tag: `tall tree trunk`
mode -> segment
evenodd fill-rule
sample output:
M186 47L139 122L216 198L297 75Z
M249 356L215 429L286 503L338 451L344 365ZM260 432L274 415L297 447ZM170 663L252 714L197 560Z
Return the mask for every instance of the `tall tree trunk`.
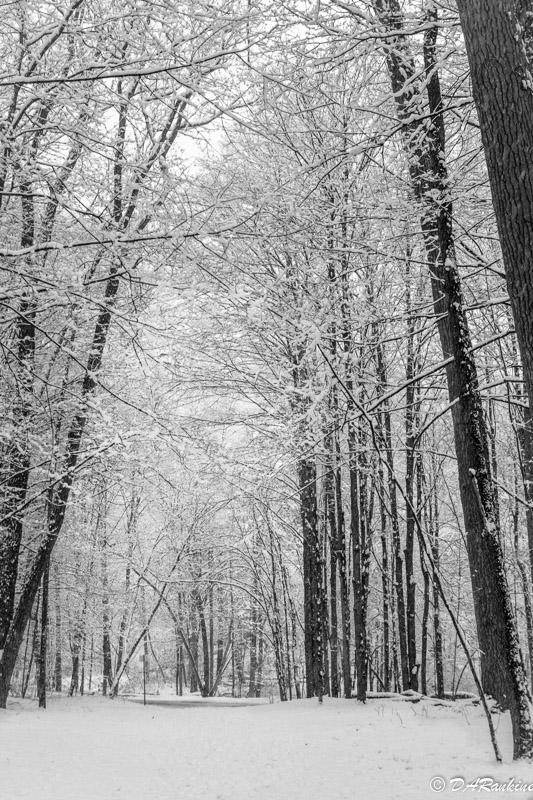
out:
M304 623L306 674L306 687L307 697L320 696L324 694L323 671L324 652L323 639L323 625L321 595L321 577L322 563L318 524L316 488L316 467L313 459L301 459L298 465L298 481L300 497L300 511L303 536L304 609Z
M325 470L323 482L324 512L324 519L327 533L326 540L329 546L329 596L330 600L329 621L330 684L331 696L339 697L338 638L337 602L337 566L338 562L337 549L337 520L334 491L333 444L333 436L328 434L325 441L326 451Z
M81 632L75 631L72 638L71 648L72 668L71 679L69 689L69 695L72 696L78 692L79 688L80 655L82 636Z
M434 650L436 695L440 698L444 698L444 674L443 641L440 614L440 597L437 584L433 576L432 584ZM432 459L432 484L428 509L428 524L432 558L435 570L438 576L440 570L439 522L439 509L437 487L437 473L434 456Z
M37 667L37 689L38 703L40 708L46 708L47 660L48 624L49 600L49 584L50 576L49 561L47 561L42 579L42 587L41 594L42 598L41 605L41 620L39 650L39 655Z
M418 672L416 646L416 586L414 566L415 521L414 516L417 455L416 450L418 418L417 386L414 380L418 367L415 336L416 336L414 320L412 313L411 291L408 254L406 276L407 349L406 366L406 400L405 423L406 461L405 486L406 498L406 534L404 554L405 564L406 598L406 626L409 679L409 688L418 692Z
M427 684L427 663L428 641L428 625L430 605L430 576L426 565L421 555L421 568L424 582L423 607L421 629L421 650L420 673L421 694L428 695Z
M83 603L80 616L74 623L74 630L72 634L71 644L72 671L69 692L70 697L79 691L83 696L84 692L84 670L86 635L86 627L87 611L89 599L89 580L92 574L92 553L91 555L91 561L88 572L88 577L84 594ZM80 658L81 660L81 682L80 679Z
M263 625L263 617L260 616L258 635L258 654L257 675L255 683L256 692L255 697L258 698L262 696L263 682L263 671L265 655ZM294 657L294 650L293 652L293 659Z
M103 667L102 694L105 696L112 684L112 662L111 639L111 624L108 579L107 554L107 539L104 531L101 544L101 570L102 592L102 647ZM104 518L103 525L105 530L106 522ZM105 508L103 512L105 515Z
M192 615L193 619L192 624L192 630L190 634L189 641L190 658L191 664L189 672L190 678L190 686L189 688L191 693L196 693L199 687L197 675L199 667L198 642L198 630L196 626L196 620L193 610Z
M184 669L183 658L183 648L181 634L177 627L175 625L176 651L175 685L175 692L178 697L183 695L184 674L183 676Z
M214 631L214 607L213 584L214 583L210 582L208 596L209 606L209 668L210 680L209 689L210 695L215 681L215 672L214 668L215 660ZM210 561L212 558L212 554L209 554Z
M54 688L56 692L62 693L62 629L61 606L60 573L58 562L54 560L54 606L55 628L55 643L54 666Z
M331 470L331 476L326 475L326 518L329 522L331 615L331 627L332 635L330 640L331 656L331 696L338 696L338 657L339 637L337 611L337 598L340 598L341 624L341 660L344 697L350 698L352 689L350 660L351 638L349 577L347 572L346 529L342 492L342 456L340 436L342 417L339 406L338 385L335 377L329 395L329 415L328 424L334 426L326 438L327 457L326 462L326 473ZM350 357L352 333L349 310L346 306L348 290L347 283L349 265L343 257L340 266L342 273L340 280L334 259L328 262L328 277L332 308L340 307L340 326L334 316L330 324L330 353L332 362L337 369L338 339L345 356L345 370L349 373L348 384L352 383ZM340 210L340 227L341 241L346 244L348 236L347 231L346 210L343 203ZM342 176L346 184L349 180L349 176L345 171ZM335 244L332 239L329 244L333 253ZM335 222L335 211L331 218ZM337 573L339 590L337 593ZM330 203L336 203L333 197Z
M383 468L380 461L378 474L380 489L380 496L379 500L380 504L381 544L381 575L382 597L383 635L383 677L384 691L387 692L391 690L391 667L390 644L390 600L389 577L389 563L387 537L387 516L383 492L384 483Z
M36 653L39 624L39 612L40 608L41 592L39 591L35 602L35 606L28 624L28 636L30 636L30 629L32 621L33 623L33 633L31 637L31 649L29 662L25 674L23 673L21 692L21 697L24 698L27 692L29 682L31 674L32 666Z
M215 677L216 675L215 684L222 675L225 665L225 653L223 629L224 609L222 591L219 586L218 593L217 634L216 658Z
M258 664L257 641L258 613L256 600L252 598L250 614L250 661L248 693L248 697L256 697L256 676ZM258 576L254 570L254 590L258 589Z
M199 593L200 592L196 592L196 602L198 613L200 634L202 645L203 683L202 696L208 697L211 685L210 662L209 639L207 626L205 618L203 601Z
M368 467L366 453L366 434L361 426L358 442L349 441L350 458L356 461L350 464L351 492L351 529L352 551L352 574L354 598L354 627L356 694L358 701L366 702L368 680L369 648L367 625L367 611L369 584L369 566L370 544L369 513L367 491L367 479Z
M137 520L140 502L140 498L134 485L132 493L126 530L126 535L128 543L124 587L124 602L122 615L120 623L116 658L115 665L115 674L119 673L121 668L124 655L125 642L127 630L130 605L131 566L133 558L133 554Z

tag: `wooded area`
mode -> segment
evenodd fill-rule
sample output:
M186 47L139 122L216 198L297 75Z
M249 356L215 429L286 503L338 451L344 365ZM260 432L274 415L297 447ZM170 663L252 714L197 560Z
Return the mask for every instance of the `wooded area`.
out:
M172 685L177 695L199 692L203 697L343 697L366 701L368 692L414 692L449 699L468 691L493 698L512 718L514 758L533 757L531 694L533 666L533 270L533 4L527 0L298 0L275 4L264 0L36 0L16 0L3 8L0 24L0 217L2 222L0 308L0 708L13 696L35 696L43 707L50 692L120 694Z

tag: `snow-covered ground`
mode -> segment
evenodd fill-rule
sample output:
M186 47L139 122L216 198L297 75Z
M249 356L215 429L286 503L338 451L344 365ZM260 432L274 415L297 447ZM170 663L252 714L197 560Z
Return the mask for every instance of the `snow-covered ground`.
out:
M459 782L450 785L450 778L510 780L533 784L533 765L511 762L509 719L497 718L498 736L506 760L502 766L495 763L482 712L473 706L438 707L423 701L415 704L389 699L373 699L365 707L354 701L326 699L321 707L316 700L273 704L262 701L203 700L199 698L149 698L157 704L147 706L126 700L111 701L100 697L52 698L46 711L37 710L33 702L12 700L7 711L0 713L0 800L256 800L429 800L433 797L486 796L481 786L461 791ZM493 796L533 798L533 791L492 792ZM448 782L444 791L434 792L429 781L439 776Z

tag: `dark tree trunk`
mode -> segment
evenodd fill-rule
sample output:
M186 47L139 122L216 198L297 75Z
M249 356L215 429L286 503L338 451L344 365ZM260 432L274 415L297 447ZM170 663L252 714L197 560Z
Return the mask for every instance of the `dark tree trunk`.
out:
M22 699L26 695L31 674L32 666L35 656L37 647L39 623L39 613L41 596L41 592L39 590L35 603L35 607L30 618L28 625L28 635L29 637L31 624L33 621L33 633L31 637L31 648L30 657L26 672L23 675L21 691Z
M127 528L128 543L127 562L125 573L124 592L124 604L119 629L117 652L115 664L115 673L117 676L120 672L124 655L125 642L128 622L129 598L131 579L131 566L133 557L134 537L137 515L140 499L137 495L133 494L131 504Z
M263 620L262 619L258 633L258 654L257 675L255 685L256 695L255 693L256 698L262 697L263 679L263 668L265 655L264 650Z
M107 542L104 534L102 542L101 559L102 591L102 645L103 667L102 695L107 695L108 690L112 685L112 662L111 639L111 624L109 602L108 577L107 568Z
M436 695L440 698L444 698L444 671L443 648L443 640L440 616L440 597L436 581L433 579L432 583L433 591L433 622L434 644L435 675ZM432 558L435 571L438 575L440 571L439 523L439 510L436 483L436 470L434 467L432 478L434 483L429 500L429 529Z
M278 581L277 566L275 556L276 547L274 533L271 526L268 524L269 540L269 548L271 567L271 602L272 608L268 616L270 623L274 648L275 664L280 700L283 701L288 701L287 682L287 672L285 660L285 653L283 631L280 606L278 594Z
M358 443L354 442L352 438L354 431L349 432L351 500L351 529L354 608L354 627L356 694L358 701L366 702L367 691L369 654L367 624L367 612L369 581L369 557L370 553L368 504L367 491L367 476L368 468L365 451L366 447L365 434L361 428Z
M300 496L300 509L303 537L304 601L304 623L306 674L306 687L307 697L320 696L324 694L323 671L324 658L321 583L322 560L317 513L316 480L316 467L313 459L302 459L298 466L298 481Z
M533 96L531 49L531 4L525 0L458 0L458 7L470 66L472 89L478 115L506 274L507 284L524 371L524 375L530 408L533 403L533 273L531 267L531 255L533 251Z
M324 502L324 517L327 533L326 540L329 545L329 596L330 600L329 621L330 684L331 697L339 697L338 640L337 597L337 541L338 537L334 490L333 463L332 453L333 449L333 438L331 434L326 437L326 450L325 471L323 484Z
M258 663L257 656L257 609L255 600L252 601L250 624L250 665L249 674L248 697L256 697L256 675ZM257 579L254 575L254 583Z
M69 691L69 695L72 696L78 692L79 688L79 676L80 656L79 654L80 650L79 643L73 642L72 649L72 671L70 684Z
M428 635L430 604L430 571L424 555L424 543L420 541L423 532L417 525L417 533L419 540L420 564L424 585L421 631L421 646L420 677L421 691L423 695L428 695L427 676ZM425 498L424 491L426 486L425 473L422 451L422 446L417 456L416 465L417 498L418 502L417 509L418 517L422 516L424 521L424 528L426 535L430 533L428 505L431 501L431 496Z
M203 679L202 696L208 697L209 695L211 685L210 664L209 639L207 627L205 618L203 602L198 592L196 598L196 603L198 611L200 633L202 646Z
M286 673L286 683L288 690L289 700L293 700L292 691L292 676L293 678L292 663L291 640L289 629L289 589L286 569L283 563L283 556L281 546L278 538L277 543L277 553L282 581L283 593L284 640Z
M381 574L382 596L383 634L383 677L384 691L391 691L391 668L390 645L390 600L389 577L389 561L387 539L387 517L384 499L382 495L383 491L383 470L380 462L379 468L380 500L381 548Z
M197 674L199 664L198 661L198 632L196 628L193 628L189 638L190 659L192 663L189 671L190 679L190 692L193 693L197 692L199 688ZM197 623L193 620L193 626Z
M421 694L427 695L427 663L428 641L428 626L430 603L430 578L428 570L422 558L421 559L421 567L424 584L422 624L421 622L421 650L420 673Z
M89 659L89 665L88 688L89 693L92 689L92 683L94 660L94 636L91 632L91 641Z
M409 681L409 688L418 692L416 640L416 587L414 565L415 522L414 516L415 500L416 462L417 464L416 441L418 418L417 385L413 379L418 369L418 361L416 349L414 320L412 314L410 277L408 264L406 279L407 333L406 384L405 437L406 447L406 472L405 476L406 510L406 535L404 552L406 596L406 626Z
M521 460L520 458L524 493L524 497L527 503L526 514L526 522L529 562L530 577L533 581L533 421L531 415L530 408L526 405L523 410L522 418L517 421L517 434Z
M183 695L184 676L183 647L180 634L176 631L176 658L175 681L175 691L176 695L181 696Z
M47 561L43 574L41 594L42 598L41 605L41 620L39 650L39 655L37 665L37 689L38 703L40 708L46 708L47 658L48 626L49 598L49 580L50 576L49 561Z
M55 692L62 693L62 630L61 607L60 580L60 571L57 563L55 561L54 566L54 605L55 627L55 643L54 666L54 686Z
M213 584L210 583L208 596L209 604L208 602L209 612L209 672L210 678L209 691L210 695L215 682L214 659L215 661L214 631L214 607L213 588ZM212 552L207 556L212 560Z
M350 660L351 640L350 610L349 606L350 598L346 546L345 520L342 499L341 452L338 430L336 427L335 437L335 456L336 460L334 480L335 492L335 503L337 522L336 553L338 565L340 596L342 643L342 663L343 691L345 698L350 698L352 689Z
M335 378L330 391L329 402L330 412L328 422L333 428L326 438L327 453L325 486L326 520L329 524L330 563L331 669L330 683L332 696L338 696L338 660L339 638L342 644L341 656L343 691L345 697L350 699L352 688L350 659L351 639L349 578L347 571L346 530L342 491L342 455L340 437L342 418L339 407L338 384ZM351 323L348 305L348 263L342 257L340 278L333 259L328 263L328 276L332 308L341 307L340 326L334 317L330 325L330 353L333 365L337 368L338 343L339 335L344 352L349 402L354 403L350 392L353 387L350 360L352 341ZM341 240L347 242L346 209L341 208ZM341 630L339 635L337 605L340 598ZM330 248L334 251L334 242L330 241ZM350 177L344 173L345 182Z
M218 586L217 595L218 602L217 619L218 630L217 635L216 660L216 674L218 681L222 676L225 665L225 653L223 629L224 617L224 598L222 588ZM231 631L230 629L227 647L230 647ZM233 625L233 620L231 620L231 625Z

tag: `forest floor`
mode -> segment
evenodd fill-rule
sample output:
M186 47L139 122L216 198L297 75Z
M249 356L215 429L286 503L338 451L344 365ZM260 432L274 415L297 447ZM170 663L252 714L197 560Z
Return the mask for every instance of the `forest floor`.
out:
M452 778L461 777L468 783L484 778L501 784L513 778L516 784L533 784L533 765L511 762L510 725L506 715L494 718L505 764L496 765L481 709L460 703L437 706L425 700L415 704L393 699L371 699L365 706L353 701L326 699L321 707L316 700L270 704L264 701L203 700L199 698L151 697L147 706L124 699L112 701L96 696L50 698L48 710L40 712L32 701L11 700L7 712L0 712L0 800L250 800L428 800L433 797L485 796L489 784L477 782L470 789ZM533 798L532 790L498 791L490 784L493 796Z

